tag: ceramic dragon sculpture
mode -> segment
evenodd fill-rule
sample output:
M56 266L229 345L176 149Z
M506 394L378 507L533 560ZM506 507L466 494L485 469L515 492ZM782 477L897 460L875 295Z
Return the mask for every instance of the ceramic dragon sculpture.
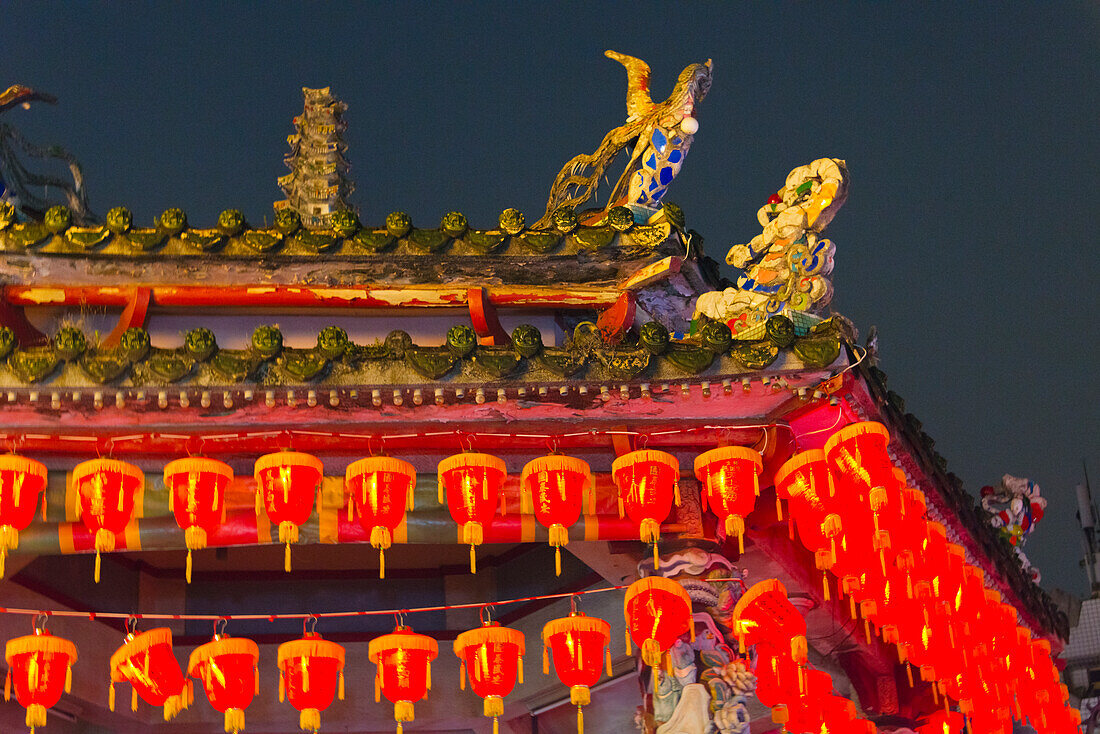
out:
M733 288L701 294L696 303L696 314L727 322L735 335L744 334L774 315L783 314L798 324L819 320L811 314L824 308L832 298L832 285L827 276L832 272L834 248L832 241L819 237L848 197L848 173L843 159L821 158L791 171L784 184L757 213L763 231L746 244L733 245L725 260L742 271Z
M30 143L11 125L0 121L0 200L9 201L20 211L33 219L41 219L49 208L57 202L48 195L50 189L60 192L75 221L82 225L95 219L89 207L80 164L69 152L58 146L41 147ZM13 85L0 94L0 115L16 107L28 108L32 102L56 103L56 98L22 85ZM73 181L29 171L20 159L21 154L31 158L60 160L68 166Z
M1034 567L1021 549L1034 527L1043 517L1047 501L1042 497L1040 486L1028 479L1005 474L997 487L987 486L981 487L980 494L982 507L989 517L989 521L1013 547L1024 569L1037 584L1041 580L1041 575L1038 569Z
M552 226L554 213L563 207L576 208L592 198L607 168L622 150L633 145L627 165L611 192L607 206L595 212L593 219L614 206L625 205L633 211L637 222L647 221L660 209L663 196L680 169L699 125L695 115L695 106L707 95L711 82L712 62L691 64L681 72L670 96L663 102L653 102L649 92L650 67L642 60L610 50L604 54L621 63L628 73L627 122L607 133L600 145L593 153L578 155L566 163L554 181L544 216L531 228L544 229Z
M736 643L731 635L732 611L742 592L741 573L723 556L694 547L660 558L659 574L680 582L691 599L696 632L694 643L682 638L671 649L672 673L658 672L652 712L641 712L636 723L645 734L747 734L749 722L747 704L755 689L755 677L735 653ZM652 561L646 560L639 567L640 574L653 573Z

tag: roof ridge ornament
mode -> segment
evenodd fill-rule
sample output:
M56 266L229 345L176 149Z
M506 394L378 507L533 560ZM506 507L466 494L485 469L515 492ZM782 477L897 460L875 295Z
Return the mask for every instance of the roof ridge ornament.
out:
M627 122L607 133L595 152L576 156L566 163L554 181L544 215L531 229L547 229L552 226L555 212L565 208L575 208L595 197L598 185L608 167L622 150L633 144L630 159L612 191L605 206L589 212L583 223L598 221L613 207L623 205L632 210L636 222L644 223L661 212L661 200L680 169L699 125L694 116L695 106L707 95L711 82L712 62L691 64L680 74L672 92L664 102L653 103L649 91L650 66L640 59L609 50L604 54L624 65L627 72Z

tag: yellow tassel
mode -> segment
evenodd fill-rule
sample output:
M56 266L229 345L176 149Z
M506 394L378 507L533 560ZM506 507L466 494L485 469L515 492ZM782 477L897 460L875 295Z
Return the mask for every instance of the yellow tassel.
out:
M5 573L6 559L8 553L6 548L0 547L0 580L4 577Z
M41 519L44 523L46 521L47 511L47 501L45 492L44 491L42 496L41 515ZM79 507L79 502L77 506Z
M426 667L426 688L430 691L432 687L431 667L430 662Z
M71 693L72 681L72 668L71 664L67 666L66 671L65 687L64 689L66 693Z
M829 580L827 574L823 573L823 583L824 601L830 601L831 597Z
M114 681L111 681L109 687L108 706L110 711L114 713L115 707L115 702L116 696L115 685Z
M380 548L379 553L379 579L385 579L385 565L384 550Z
M609 647L605 651L605 655L606 673L609 678L612 674L612 664L610 652Z
M545 645L543 648L543 674L549 674L549 650ZM10 671L9 673L9 681L10 679Z
M864 617L865 638L868 644L871 644L871 639L870 622L868 618Z
M470 570L471 574L476 574L476 546L471 544L470 547Z
M583 713L583 707L579 706L577 708L577 726L578 734L584 734Z
M403 734L403 729L402 724L398 721L396 728L396 734Z
M394 704L394 715L395 719L398 723L414 721L414 710L413 703L409 701L399 701Z
M555 546L555 566L556 576L561 576L561 555L560 546ZM2 561L0 561L0 578L3 574L2 565Z
M499 728L498 721L497 717L493 717L493 734L499 734Z
M674 502L677 507L681 506L681 497L680 490L678 482L674 483Z
M123 510L124 506L124 494L121 490L118 494L117 510L120 514Z
M10 701L11 697L12 676L12 672L9 667L5 678L4 699L6 701Z
M376 703L380 702L381 698L381 685L380 670L375 677L375 699Z
M191 549L188 549L186 559L185 575L186 583L190 585L192 578L192 553Z
M168 504L169 512L172 513L174 512L174 493L174 484L167 487L168 491Z
M320 727L320 711L315 708L307 708L300 711L299 725L301 730L311 732L317 732Z
M524 684L523 657L519 655L517 666L517 679L519 684Z
M777 496L776 501L777 521L783 521L783 515L782 502L781 498Z
M694 617L689 619L689 639L693 644L696 640L696 633L695 626Z
M255 495L255 515L260 516L262 508L262 491L261 486L259 482L257 482L257 487Z
M278 689L278 699L280 703L285 701L285 676L284 672L281 668L279 672Z
M344 700L345 694L344 672L341 670L339 674L338 685L338 700Z
M284 561L284 569L288 574L291 570L291 551L290 544L288 541L285 546Z
M658 545L655 540L653 543L653 557L655 570L659 570L659 550Z
M624 631L626 653L628 656L633 654L632 642L630 634L630 630L628 626Z
M727 536L731 535L736 536L738 540L739 550L740 554L744 554L744 539L745 525L742 517L735 515L730 515L725 518L724 529Z
M441 478L438 483L438 504L445 504L445 487Z
M349 521L355 521L355 510L356 502L353 494L349 496L347 506L347 513Z
M101 555L99 550L96 551L94 570L94 582L98 584L100 582L101 572Z
M909 687L913 688L914 684L911 665L907 661L906 666L906 670Z
M244 729L245 725L244 713L243 709L233 708L225 710L224 719L224 729L227 734L234 734Z
M135 712L137 711L138 703L138 697L136 689L132 687L131 698L131 710Z
M466 686L466 669L465 662L463 659L460 663L460 690L465 690Z
M415 483L411 483L407 491L407 495L406 499L407 505L407 510L412 511L414 508L414 493Z
M46 708L39 704L31 704L27 709L25 720L26 725L31 728L32 734L35 727L46 726Z
M254 669L254 695L259 695L259 678L258 667Z

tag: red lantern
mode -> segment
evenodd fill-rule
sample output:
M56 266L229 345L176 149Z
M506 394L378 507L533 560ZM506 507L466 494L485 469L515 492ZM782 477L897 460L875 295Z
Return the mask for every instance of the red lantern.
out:
M673 502L678 506L680 502L678 482L680 476L678 461L673 455L657 450L637 450L619 457L612 464L612 475L619 493L619 513L621 518L625 514L638 525L641 542L653 544L654 562L656 568L659 563L657 544L660 536L660 525L670 514Z
M811 449L795 455L780 467L775 476L775 484L778 502L782 499L788 499L789 521L797 525L798 535L804 547L814 552L816 568L822 572L824 600L830 600L831 596L827 571L834 566L836 539L842 528L840 516L834 512L832 477L823 450Z
M291 569L291 558L290 545L298 541L300 525L306 522L312 512L315 494L320 507L320 494L323 475L323 466L320 460L311 455L297 452L284 451L261 456L255 463L254 473L257 485L256 502L256 515L260 514L261 506L265 509L270 522L279 526L279 542L285 544L284 568L288 573Z
M606 660L607 675L611 675L610 651L607 646L610 640L610 626L605 620L587 617L581 613L575 612L569 616L549 621L542 630L544 674L549 674L549 655L552 651L554 667L560 681L570 688L570 702L578 707L578 734L583 734L583 707L591 702L590 689L601 677L602 662Z
M95 459L80 463L72 471L72 481L78 496L78 511L86 527L93 533L96 556L94 577L97 584L100 580L101 552L112 552L116 546L116 534L124 531L133 516L135 504L135 495L144 487L144 474L139 468L125 462L109 459Z
M704 511L709 507L724 525L725 534L737 537L740 552L744 554L744 518L754 509L756 497L760 494L759 479L763 466L761 455L751 448L736 446L715 448L697 457L694 463L695 476L703 483L702 501Z
M467 674L475 694L484 699L483 710L485 716L493 718L493 733L497 734L499 730L498 719L503 713L503 697L509 695L517 681L523 683L522 658L525 653L524 636L520 631L500 626L495 622L487 622L481 627L458 634L453 645L454 653L460 660L460 687L464 688Z
M213 640L195 649L189 657L188 675L201 681L212 708L224 713L224 729L227 734L235 734L245 728L244 712L258 691L258 647L253 640L216 635Z
M965 724L963 715L957 712L940 710L935 712L928 716L926 723L917 728L918 734L959 734L963 729Z
M38 503L38 495L46 488L47 478L47 470L44 465L36 461L12 454L0 456L0 579L4 576L5 562L9 551L17 549L19 542L19 533L27 528L32 520ZM45 500L43 500L43 520L45 517Z
M202 457L190 457L170 462L164 469L164 482L169 494L169 508L174 514L177 524L184 530L187 552L185 579L190 584L192 573L192 550L207 548L209 534L226 521L226 494L234 476L232 468L221 461Z
M109 709L115 711L115 683L128 682L132 685L131 709L136 711L139 696L149 705L163 707L164 721L170 721L182 710L187 708L193 700L193 684L185 679L172 650L172 634L169 628L157 628L142 633L128 634L124 643L110 658L110 668Z
M301 731L317 732L320 727L320 712L328 707L337 695L342 701L344 697L344 681L345 649L336 643L324 640L316 633L306 633L303 638L285 643L278 648L277 661L280 677L279 700L289 699L290 703L300 712L299 723Z
M395 458L380 456L361 459L348 466L345 477L345 489L349 493L348 508L349 519L353 518L358 507L360 526L370 534L370 544L379 551L379 577L384 579L385 571L384 551L392 545L394 532L403 520L407 509L412 509L416 477L415 468L407 462Z
M739 640L740 653L744 654L748 646L764 642L777 649L789 650L792 661L800 665L806 664L808 652L805 621L788 599L786 589L778 579L766 579L749 588L738 601L733 611L733 629Z
M589 492L590 513L593 509L594 495L592 475L588 464L582 460L567 456L552 455L537 458L527 463L522 470L520 483L522 496L533 508L534 514L539 523L549 529L549 544L555 548L556 575L561 575L560 547L569 544L568 528L578 521L583 508L583 494Z
M408 626L398 626L393 633L373 639L368 646L368 658L378 666L375 681L375 699L379 702L381 693L394 704L394 717L397 722L397 734L403 734L402 722L412 721L414 717L414 703L424 698L431 687L431 676L430 663L438 656L438 646L435 640L427 636L415 633Z
M897 480L887 449L890 439L889 431L880 423L868 421L850 424L839 430L827 440L824 451L837 480L849 483L857 495L866 498L875 488L896 486Z
M626 590L624 601L624 612L628 633L628 650L630 639L641 649L643 661L654 669L654 675L665 654L682 634L689 633L694 642L694 628L690 598L682 586L673 580L657 576L652 576L637 580Z
M476 547L483 543L484 529L492 520L499 499L502 515L506 508L501 490L507 474L504 462L496 456L477 453L461 453L445 459L438 464L439 502L446 503L453 519L460 527L461 542L470 546L470 563L471 573L476 573Z
M13 639L6 644L5 657L8 667L5 689L5 700L10 700L13 684L18 702L26 708L25 722L33 734L36 727L45 726L47 710L57 704L63 692L71 692L72 666L77 661L77 649L71 641L51 635L47 630L35 628L35 634Z

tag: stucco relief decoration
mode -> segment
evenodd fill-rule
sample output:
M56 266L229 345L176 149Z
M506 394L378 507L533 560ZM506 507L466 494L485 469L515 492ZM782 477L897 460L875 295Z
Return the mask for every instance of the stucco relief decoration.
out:
M1037 584L1042 576L1021 549L1034 527L1043 517L1047 501L1042 497L1040 486L1028 479L1005 474L997 487L985 486L980 490L981 502L983 508L989 517L989 521L1013 547L1024 569Z
M636 721L639 730L647 734L743 734L749 731L749 715L747 705L755 689L755 677L735 652L735 639L732 634L732 611L743 591L742 573L723 556L696 548L691 548L660 558L659 573L680 583L691 598L696 632L694 643L682 638L671 649L671 673L660 669L657 676L657 690L652 692L652 712L640 711ZM653 562L647 560L639 566L640 573L645 576L653 572Z
M834 243L820 236L848 197L848 173L843 159L823 158L792 170L784 184L756 214L764 230L748 243L734 245L727 254L726 262L742 271L732 288L700 294L696 304L696 315L726 322L738 339L756 338L767 318L780 314L787 316L799 327L806 328L821 320L817 316L832 299L832 283L828 277L833 268Z

